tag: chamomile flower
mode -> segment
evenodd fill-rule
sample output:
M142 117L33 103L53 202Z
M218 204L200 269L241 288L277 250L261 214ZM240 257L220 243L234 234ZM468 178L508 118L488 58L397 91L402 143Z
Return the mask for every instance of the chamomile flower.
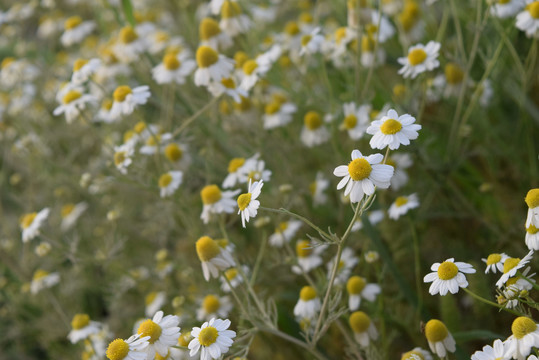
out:
M195 78L194 76L195 85L200 86L208 86L211 80L218 82L224 78L228 78L234 69L234 61L218 53L211 47L202 45L198 48L196 54L196 59L198 68L195 72Z
M228 78L223 78L218 82L210 82L207 89L211 92L214 97L218 97L224 93L233 98L236 103L241 103L242 96L247 98L248 94L246 90L238 86L236 81L233 77Z
M290 102L288 102L286 98L279 98L272 99L272 101L265 105L263 118L264 124L264 129L271 129L282 126L286 125L292 121L293 115L297 110L297 106Z
M452 294L458 293L459 287L465 288L469 285L464 274L469 274L477 272L471 265L463 262L454 262L453 257L441 263L435 263L430 267L433 272L426 275L423 280L427 283L432 282L428 292L432 295L438 294L445 296L448 291Z
M201 45L208 46L216 50L224 50L228 48L233 45L233 41L229 35L221 29L218 22L211 18L203 18L199 26L199 36L201 41Z
M433 41L429 41L426 45L418 44L409 48L407 57L398 58L398 63L404 66L397 72L405 78L411 77L413 79L418 75L426 71L431 71L439 66L439 62L437 59L441 45L437 42Z
M296 244L296 249L297 261L299 266L293 266L292 271L297 274L307 273L313 269L321 265L323 261L320 255L324 251L326 247L318 244L318 245L308 240L298 240Z
M72 123L81 113L86 107L87 104L95 101L96 100L94 96L90 94L84 94L83 89L79 88L74 88L66 93L62 96L61 101L61 105L56 108L53 112L53 115L57 116L61 114L65 114L67 124L68 123Z
M60 279L60 275L56 272L50 273L42 269L39 269L34 272L32 280L30 286L30 290L32 294L36 294L42 290L53 286L59 283Z
M489 271L492 271L492 273L496 273L498 271L503 273L504 263L507 258L509 258L505 253L497 254L499 253L495 253L488 255L487 259L482 259L482 261L486 263L487 266L485 270L485 273L489 273Z
M530 226L526 228L525 242L528 248L535 251L539 250L539 229L532 224L530 224Z
M179 320L178 316L172 315L162 316L165 314L161 311L158 311L153 317L152 319L147 319L140 324L136 333L142 338L149 337L147 340L149 344L145 350L149 359L155 358L157 352L160 356L165 357L167 356L170 348L176 345L180 335Z
M149 86L139 86L132 89L132 88L126 85L123 85L116 88L113 94L113 99L114 99L111 110L112 117L119 117L122 115L127 115L131 114L134 110L136 106L146 104L148 99L151 95L149 90Z
M381 287L377 284L371 283L367 283L366 279L360 276L353 276L348 279L346 286L347 291L349 296L349 310L354 311L358 309L361 303L361 299L365 299L370 302L373 302L381 291Z
M163 152L167 160L171 163L181 168L186 168L190 164L191 160L190 156L188 152L188 148L187 145L181 143L171 142L166 145Z
M532 259L534 251L532 249L523 259L517 258L512 258L510 257L505 260L503 267L503 274L500 278L496 283L496 286L500 288L505 284L508 279L516 275L517 271L522 268Z
M133 156L134 152L134 148L132 143L127 143L120 146L114 148L115 153L114 154L114 163L117 169L123 174L127 174L127 167L131 166L132 161L131 157Z
M67 336L71 343L76 343L81 340L88 338L90 335L98 333L101 329L101 324L95 321L91 321L88 314L75 314L71 322L72 329Z
M299 54L301 56L306 55L304 54L311 55L321 52L320 51L325 40L324 36L320 34L320 27L317 27L307 35L303 35L301 39L301 48Z
M252 161L248 161L246 164L245 172L241 174L240 181L242 183L246 183L249 181L253 182L258 181L265 181L265 182L269 181L271 176L272 172L271 170L265 168L265 161L258 158L259 154L258 153L251 157Z
M374 324L369 316L365 313L361 311L356 311L351 314L349 318L349 324L353 331L355 340L363 347L368 347L371 341L375 341L378 337L378 333Z
M402 360L432 360L432 355L427 351L419 347L417 347L413 349L412 350L402 354L401 359Z
M62 231L66 231L73 227L73 226L77 221L81 215L85 212L88 206L86 202L81 202L77 204L67 204L62 207L61 212L62 221L60 227Z
M484 346L481 351L477 351L472 355L471 360L491 360L502 359L504 356L504 343L498 339L494 341L493 346L487 345Z
M139 153L146 155L152 155L157 153L159 149L164 150L166 145L173 137L171 133L151 133L146 139L144 145L140 148Z
M527 0L526 3L525 10L519 13L516 18L516 27L521 30L526 32L527 37L539 37L539 1L535 0Z
M256 159L260 155L256 154L251 158L247 159L243 158L235 158L231 159L228 165L228 174L223 182L222 187L225 188L229 188L233 187L238 183L242 183L246 178L246 174L251 170L249 170L252 166L251 162L256 161Z
M64 24L64 32L60 38L62 45L67 47L73 45L79 43L93 31L96 25L93 21L83 21L82 17L76 16L72 16L67 19Z
M355 266L359 263L359 259L356 255L353 249L345 247L342 252L337 269L337 273L333 284L341 284L346 283L351 273ZM329 278L337 257L336 256L327 263L327 273Z
M165 292L160 292L155 291L148 293L145 297L145 315L149 317L157 313L165 303L166 301L166 297Z
M371 109L370 105L362 105L358 107L355 103L351 102L349 103L345 103L343 106L344 119L342 124L340 125L340 129L347 131L349 136L352 140L359 140L363 135L369 126L370 116L369 118L369 113Z
M206 280L208 282L211 276L217 278L219 275L219 270L224 270L227 268L236 265L231 255L225 250L219 247L216 241L207 236L203 236L196 241L196 250L199 258L202 264L203 273Z
M539 329L534 320L528 317L522 316L514 320L511 327L512 335L505 340L505 349L504 358L511 358L521 360L525 359L531 352L533 347L539 347Z
M230 300L227 296L221 297L211 294L206 296L205 296L201 303L201 307L197 311L197 321L211 320L213 318L219 317L226 318L231 310L232 310L233 306Z
M402 143L402 145L409 145L411 140L417 139L419 130L421 129L421 125L414 123L416 119L409 114L399 115L394 109L390 109L385 116L378 120L373 121L366 131L369 134L373 135L369 144L374 149L383 149L387 146L392 150L398 149Z
M375 186L384 189L388 188L390 184L390 180L394 171L393 167L381 163L383 159L383 155L379 154L375 154L364 157L359 150L353 150L351 156L352 161L347 165L342 165L335 168L333 174L339 177L343 177L336 187L338 191L346 186L344 194L346 196L350 195L350 202L355 203L361 201L364 195L372 195L375 190Z
M245 221L249 222L249 218L253 218L257 216L257 211L260 205L260 203L257 199L261 192L263 185L263 179L258 182L251 183L249 180L248 192L240 195L237 200L238 208L238 214L241 214L242 225L245 229Z
M106 355L109 360L145 360L148 354L144 351L149 344L148 340L151 338L149 336L141 337L137 334L132 336L126 340L120 339L116 339L109 344L106 351Z
M231 288L235 288L243 282L243 278L237 268L233 267L226 270L221 278L221 290L227 293L231 291ZM248 266L243 265L241 268L244 274L248 274L249 270Z
M395 154L391 154L386 161L386 164L393 166L395 170L393 177L391 179L391 189L398 190L408 182L409 177L405 170L412 166L413 163L410 154L406 153L397 153Z
M507 301L504 306L508 308L513 308L517 306L519 302L519 298L528 295L528 291L532 289L535 282L534 277L536 275L535 273L529 274L531 268L527 267L523 272L522 275L517 275L513 277L508 279L502 292L503 296Z
M321 303L319 298L317 296L316 290L311 286L304 286L300 292L299 299L297 303L294 308L294 314L297 318L301 320L306 319L314 319L321 307Z
M158 183L160 190L160 196L163 198L172 195L178 189L182 182L183 176L183 171L170 171L165 173L159 177Z
M139 58L140 54L144 52L147 48L147 44L144 37L140 36L138 29L132 27L128 25L122 28L118 34L118 38L112 49L115 55L121 62L126 63L130 63L135 61Z
M525 225L527 229L532 225L539 229L539 188L534 189L530 189L525 198L525 201L529 208L528 211ZM539 9L539 4L538 7Z
M439 320L434 319L429 320L425 326L424 332L430 348L432 352L441 358L444 358L447 354L447 352L455 352L456 348L456 344L454 338L448 330L444 323Z
M88 60L78 58L74 63L73 68L73 72L71 80L72 84L78 85L82 84L89 80L89 79L97 70L101 64L101 60L95 58Z
M202 189L200 193L203 205L203 209L200 217L206 225L209 222L211 214L232 213L235 211L236 201L233 199L241 190L229 191L221 191L217 185L207 185Z
M240 6L237 1L225 0L221 8L221 20L219 24L220 28L230 36L234 37L241 33L246 33L251 26L251 21L247 15L243 14Z
M328 141L330 135L328 130L323 124L322 118L318 112L310 111L305 114L304 119L304 125L301 131L300 138L303 144L308 147L313 147L319 145Z
M282 247L285 242L289 242L294 237L301 226L302 225L301 221L297 220L288 220L290 221L281 222L275 230L275 231L268 239L271 246L278 247Z
M20 222L20 226L22 231L22 240L24 244L39 235L40 229L48 217L50 212L50 208L45 208L40 211L24 214L21 218Z
M258 56L255 60L249 60L245 61L242 67L242 77L241 88L247 91L249 91L259 80L262 77L270 70L271 66L271 62L268 56L263 54Z
M194 60L190 59L181 60L179 55L170 53L165 55L162 62L154 68L152 70L152 78L159 84L173 83L180 84L184 84L187 76L191 74L196 67L196 63Z
M200 360L205 360L218 359L229 350L233 343L233 338L236 337L236 332L228 329L231 323L228 319L225 320L213 318L209 322L205 322L200 328L196 327L192 329L191 334L194 338L191 341L188 346L190 350L190 356L194 356L200 351Z
M388 211L389 215L389 218L396 220L401 216L405 214L410 210L419 207L419 201L416 193L407 196L399 196L395 201L390 207Z

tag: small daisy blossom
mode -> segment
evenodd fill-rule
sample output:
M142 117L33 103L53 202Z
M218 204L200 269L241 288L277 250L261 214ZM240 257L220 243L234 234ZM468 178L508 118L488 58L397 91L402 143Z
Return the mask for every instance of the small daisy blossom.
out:
M210 320L216 317L227 317L233 306L228 296L220 297L211 294L206 296L205 296L201 304L201 306L197 311L197 320L202 321L207 319Z
M257 153L253 158L248 159L242 158L235 158L231 159L228 165L228 174L223 182L222 187L225 188L230 188L235 186L237 182L242 182L240 181L247 177L242 174L247 174L249 171L251 161L256 161L255 156L257 159L258 155Z
M24 244L39 235L41 227L47 218L50 212L50 208L45 208L37 213L35 212L26 214L21 218L20 225L22 232L22 240Z
M329 132L323 124L322 118L318 112L310 111L305 114L304 119L304 125L302 129L300 134L300 138L303 144L308 147L313 147L319 145L328 141L330 136Z
M218 359L229 350L233 343L233 338L236 337L236 332L228 329L231 323L228 319L225 320L213 318L209 322L205 322L201 327L194 327L191 332L191 334L194 338L190 342L188 346L190 350L189 356L194 356L200 351L200 360L205 360Z
M496 283L496 286L500 288L506 283L508 279L515 276L518 270L522 268L532 259L534 251L532 249L523 259L517 258L512 258L510 257L505 260L503 267L503 274L500 278Z
M132 113L137 105L141 105L146 104L148 99L151 95L149 90L149 86L139 86L132 89L128 85L123 85L116 88L113 94L113 99L114 99L111 110L111 115L117 118L123 115L128 115Z
M392 150L398 149L402 143L402 145L409 145L411 140L417 139L419 130L421 129L421 125L414 123L416 119L409 114L399 115L394 109L390 109L385 116L378 120L373 121L366 131L369 134L373 135L369 144L374 149L383 149L387 146Z
M361 311L356 311L351 314L349 318L349 324L353 331L355 340L363 347L368 347L370 343L378 338L378 333L374 324L369 316L365 313Z
M294 308L294 315L301 320L306 319L314 319L321 307L321 303L319 298L317 296L316 290L311 286L305 286L301 289L299 299L297 303Z
M432 360L432 355L427 351L419 347L417 347L413 349L412 350L402 354L401 359L402 360Z
M321 265L323 261L320 255L326 248L326 246L318 245L308 240L300 240L296 242L296 247L297 261L299 266L293 266L292 271L297 274L307 273L313 269Z
M525 0L507 0L503 1L497 1L492 4L490 11L492 15L501 18L507 18L515 16L519 11L521 11L525 4Z
M182 60L180 54L166 54L163 59L162 63L161 63L152 69L152 78L159 84L173 83L180 84L184 84L187 76L191 74L196 67L196 62L191 59Z
M539 37L539 1L535 0L527 0L525 10L519 13L516 18L516 27L521 30L526 32L527 37Z
M162 308L166 301L166 296L164 292L159 292L153 291L146 295L145 300L145 316L150 317Z
M528 249L536 251L539 250L539 229L531 223L526 229L525 242L528 248Z
M161 357L166 357L170 348L176 345L180 334L180 329L178 326L180 319L175 315L168 315L163 317L163 311L158 311L153 317L142 322L138 327L137 334L143 337L148 337L149 346L145 349L149 359L155 358L157 352Z
M73 70L71 81L74 84L78 85L82 84L88 80L97 70L101 64L101 60L96 58L88 60L81 59L77 59L74 63Z
M265 105L263 118L264 122L264 129L271 129L282 126L286 125L292 121L293 115L297 110L297 106L295 104L288 102L285 98L279 101L275 100Z
M66 119L67 123L72 123L81 113L81 111L85 109L87 103L91 103L96 101L96 99L93 95L89 94L84 94L82 89L78 88L74 88L67 92L63 96L61 100L61 105L54 109L53 115L57 116L61 114L65 114Z
M114 154L114 163L117 169L123 174L127 174L127 168L132 162L131 156L132 157L134 153L134 145L130 142L114 148L115 153Z
M447 352L456 352L456 343L453 337L446 327L444 323L439 320L435 319L431 319L426 323L424 332L428 342L430 348L432 352L436 354L438 357L443 358L447 355Z
M170 171L160 176L158 183L160 190L160 196L163 198L172 195L178 188L182 184L183 172L181 171Z
M539 229L539 188L534 189L530 189L525 198L525 201L529 208L528 210L526 222L525 226L528 228L532 225Z
M347 281L346 288L349 295L349 310L354 311L358 309L363 298L371 302L375 301L376 297L381 291L381 287L377 284L367 284L366 279L362 277L358 276L353 276Z
M65 20L64 26L64 30L65 30L60 39L62 45L67 47L80 42L93 31L96 25L93 21L84 21L78 16L73 16Z
M303 35L301 39L301 49L299 55L302 56L305 54L311 55L320 52L322 45L325 40L324 36L320 34L320 27L316 27L311 33L307 35Z
M62 221L60 227L62 231L66 231L70 229L74 225L78 219L86 210L88 206L86 202L81 202L77 204L67 204L63 206L61 212Z
M313 205L316 206L321 205L327 202L327 195L323 192L330 186L330 181L325 177L321 171L317 172L315 181L309 185L309 189L313 199Z
M362 105L358 107L355 103L351 102L343 105L344 120L339 129L347 130L349 137L353 140L358 140L362 137L369 126L369 120L370 118L369 113L371 109L371 105Z
M36 294L42 290L53 286L59 283L60 279L60 275L57 272L51 273L41 269L39 269L34 272L32 280L30 286L30 290L32 294Z
M381 188L385 189L389 187L391 178L394 172L393 166L381 164L384 155L378 154L374 154L364 157L359 150L353 150L351 156L352 161L347 165L342 165L335 168L333 174L339 177L343 177L336 187L338 191L346 186L344 194L346 196L350 195L350 202L355 203L360 202L364 195L372 195L375 190L375 186Z
M260 205L260 203L257 199L261 192L261 188L263 187L263 179L258 182L251 183L249 180L248 192L240 195L237 200L239 211L238 209L238 214L241 214L242 225L245 229L245 222L249 222L249 217L253 218L257 216L257 211Z
M137 334L132 336L126 340L121 339L117 339L111 342L108 346L106 351L106 355L109 360L146 360L147 354L144 350L149 344L148 340L151 338L149 336L141 337Z
M469 274L477 272L471 265L463 262L454 262L453 257L441 263L436 263L431 266L432 273L427 274L424 278L424 282L428 283L432 282L428 292L432 295L438 294L445 296L449 290L452 295L458 292L459 287L466 288L468 283L464 274L467 273Z
M243 278L237 268L233 267L224 271L223 276L220 278L221 282L221 290L228 293L229 292L243 282ZM244 274L247 275L250 269L246 266L244 264L241 268Z
M338 266L336 276L334 281L334 285L346 283L349 278L351 273L355 266L359 263L359 259L352 248L345 247L342 252ZM327 267L328 281L335 262L337 259L337 255L327 263Z
M232 77L227 78L223 78L218 82L210 82L207 89L211 92L214 97L218 97L224 93L233 98L236 103L240 104L242 97L246 98L248 95L247 91L238 86L237 85L236 80Z
M539 347L539 328L533 319L523 316L514 319L511 327L512 335L505 340L505 351L504 358L508 359L511 358L521 360L525 359L531 352L533 347Z
M289 242L296 234L299 229L302 225L301 221L297 220L291 220L289 221L281 222L277 228L276 228L274 233L268 238L270 245L276 247L282 247L285 242Z
M210 278L212 276L216 278L219 276L219 270L224 270L229 267L234 266L235 262L229 252L221 248L215 240L207 236L203 236L196 241L196 250L202 265L203 275L207 282Z
M264 54L259 56L254 60L246 60L242 67L243 76L242 81L240 87L245 90L248 91L257 83L259 79L265 75L270 69L272 64L270 59L268 55Z
M72 329L67 336L71 343L76 343L81 340L88 338L90 335L98 333L101 329L101 324L95 321L91 321L89 315L85 314L76 314L71 321L71 325Z
M489 273L489 271L492 271L492 273L496 273L498 271L503 273L503 269L505 260L510 257L508 257L505 253L497 254L499 253L494 253L489 255L485 260L483 257L482 261L486 263L487 267L486 268L485 273Z
M229 191L221 191L217 185L206 185L200 192L203 205L203 209L200 217L206 225L209 222L211 214L228 213L232 213L235 211L236 201L233 199L241 190Z
M493 346L487 345L484 346L481 351L477 351L472 355L471 360L492 360L503 359L504 355L504 343L500 339L496 339L493 344Z
M225 0L221 9L221 20L219 24L220 28L230 36L232 37L236 36L241 33L246 33L251 26L251 20L247 15L243 14L240 6L237 1Z
M389 218L396 220L401 216L405 214L410 210L419 207L419 201L416 193L407 196L402 196L398 197L388 210Z
M398 62L404 66L397 72L405 78L411 77L413 79L418 75L426 71L430 71L440 66L437 59L441 45L440 43L433 41L429 41L426 45L418 44L411 47L409 49L407 57L402 57L398 58Z
M224 78L230 77L230 75L234 68L234 61L220 54L209 46L201 46L197 49L196 58L198 68L195 72L194 79L196 86L208 86L211 80L219 82Z

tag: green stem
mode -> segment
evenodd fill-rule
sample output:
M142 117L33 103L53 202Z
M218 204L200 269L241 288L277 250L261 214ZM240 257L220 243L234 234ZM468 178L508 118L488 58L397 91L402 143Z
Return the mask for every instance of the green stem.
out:
M508 312L514 315L518 316L522 316L522 314L511 309L509 309L503 306L491 301L484 298L476 294L467 288L462 288L463 290L471 296L480 301L484 303Z
M260 246L253 270L250 280L250 284L251 286L255 283L262 260L265 250L267 243L268 237L265 230L264 229L262 236L262 242Z
M294 213L288 210L283 208L277 209L262 207L259 208L259 209L271 212L278 213L283 213L296 218L300 220L315 230L324 238L328 241L333 242L336 240L309 220L302 216Z
M418 295L417 311L418 317L421 318L421 312L423 300L421 272L420 255L419 243L416 230L413 221L411 217L409 217L411 233L412 233L413 244L414 256L414 264L416 285L417 297Z
M183 122L181 126L173 132L173 136L177 136L179 134L188 126L201 115L213 105L220 97L215 97L203 107L200 109L189 118Z

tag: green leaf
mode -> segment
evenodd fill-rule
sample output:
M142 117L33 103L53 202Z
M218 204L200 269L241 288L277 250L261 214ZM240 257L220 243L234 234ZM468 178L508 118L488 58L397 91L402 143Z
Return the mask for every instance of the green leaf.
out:
M132 0L122 0L122 6L124 13L125 17L129 23L130 25L134 27L136 25L133 11L133 7L131 1Z
M464 331L451 333L457 342L465 342L475 340L492 340L499 339L503 338L503 336L495 333L488 330L470 330L468 331Z

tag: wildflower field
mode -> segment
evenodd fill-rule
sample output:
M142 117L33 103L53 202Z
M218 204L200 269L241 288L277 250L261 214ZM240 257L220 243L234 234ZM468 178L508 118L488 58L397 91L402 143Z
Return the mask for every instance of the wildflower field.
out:
M539 0L28 0L2 0L0 10L0 360L61 359L107 360L266 359L538 360L539 353L539 291L535 251L539 250Z

